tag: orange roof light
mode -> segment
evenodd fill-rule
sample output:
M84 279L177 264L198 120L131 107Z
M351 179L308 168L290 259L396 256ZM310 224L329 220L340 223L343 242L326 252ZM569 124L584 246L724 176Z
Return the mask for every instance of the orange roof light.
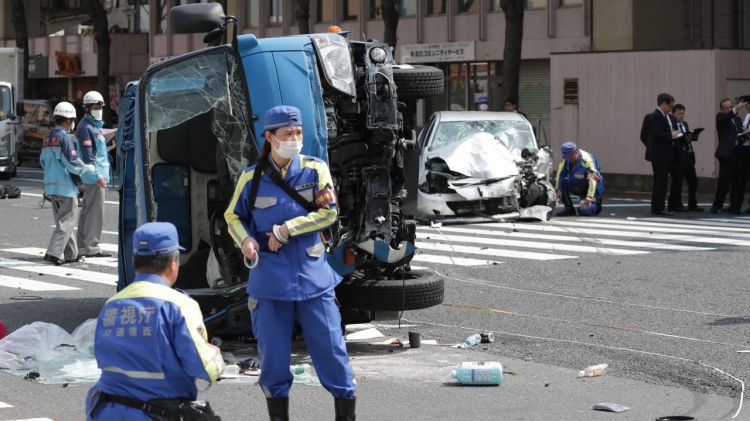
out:
M328 32L342 32L342 28L340 26L336 25L332 25L328 27Z

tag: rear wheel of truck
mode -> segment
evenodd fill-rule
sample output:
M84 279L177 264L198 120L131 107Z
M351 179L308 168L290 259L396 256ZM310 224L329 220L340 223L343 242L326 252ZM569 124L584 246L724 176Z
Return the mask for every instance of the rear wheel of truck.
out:
M406 273L404 278L374 280L365 278L358 274L353 275L344 280L336 289L336 295L342 306L363 310L378 311L389 311L414 310L428 308L442 303L444 295L444 281L442 277L428 270L413 270Z
M437 67L418 65L397 65L392 68L394 80L397 87L397 95L400 100L413 100L443 95L444 79L443 71Z

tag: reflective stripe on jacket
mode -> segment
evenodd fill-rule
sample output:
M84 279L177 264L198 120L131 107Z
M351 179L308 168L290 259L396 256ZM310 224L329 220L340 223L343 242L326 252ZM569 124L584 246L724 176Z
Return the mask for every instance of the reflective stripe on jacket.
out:
M194 400L197 396L196 380L215 381L223 369L223 361L220 353L208 343L200 309L196 301L185 294L168 286L165 280L155 274L136 274L133 283L109 299L102 308L97 323L94 348L98 365L102 370L102 376L93 388L111 394L145 401L158 398L181 398ZM104 409L117 407L118 413L130 409L116 404L107 404ZM103 415L99 419L110 419Z
M290 163L283 180L317 208L314 212L308 212L271 179L266 173L261 176L254 208L247 209L255 166L248 167L241 175L232 200L224 215L229 227L230 234L239 246L249 236L256 240L260 247L258 266L251 271L247 289L250 296L257 299L265 298L287 301L301 301L319 296L335 287L342 278L328 266L325 247L320 238L320 231L334 223L337 216L335 195L328 166L321 159L297 154ZM276 253L270 252L267 247L269 234L273 226L286 223L289 229L291 240Z

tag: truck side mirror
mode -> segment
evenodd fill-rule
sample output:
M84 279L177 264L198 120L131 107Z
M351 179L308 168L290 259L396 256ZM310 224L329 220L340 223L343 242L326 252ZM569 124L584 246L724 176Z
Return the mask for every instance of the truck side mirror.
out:
M16 116L18 117L22 117L26 114L23 102L20 101L16 103Z
M217 28L222 28L222 33L226 23L226 18L223 8L220 3L197 3L177 6L171 9L169 18L169 22L175 33L208 33Z
M11 113L12 114L8 114L8 119L12 121L15 121L17 117L16 115Z

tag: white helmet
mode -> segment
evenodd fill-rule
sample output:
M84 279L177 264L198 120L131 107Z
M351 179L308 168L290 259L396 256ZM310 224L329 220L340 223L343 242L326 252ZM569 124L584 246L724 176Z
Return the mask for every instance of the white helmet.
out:
M89 91L84 95L83 100L83 105L98 104L104 105L104 101L103 97L99 92L95 91Z
M77 117L75 107L71 103L67 102L59 102L55 107L53 113L54 116L58 116L66 118L73 118L73 119Z

